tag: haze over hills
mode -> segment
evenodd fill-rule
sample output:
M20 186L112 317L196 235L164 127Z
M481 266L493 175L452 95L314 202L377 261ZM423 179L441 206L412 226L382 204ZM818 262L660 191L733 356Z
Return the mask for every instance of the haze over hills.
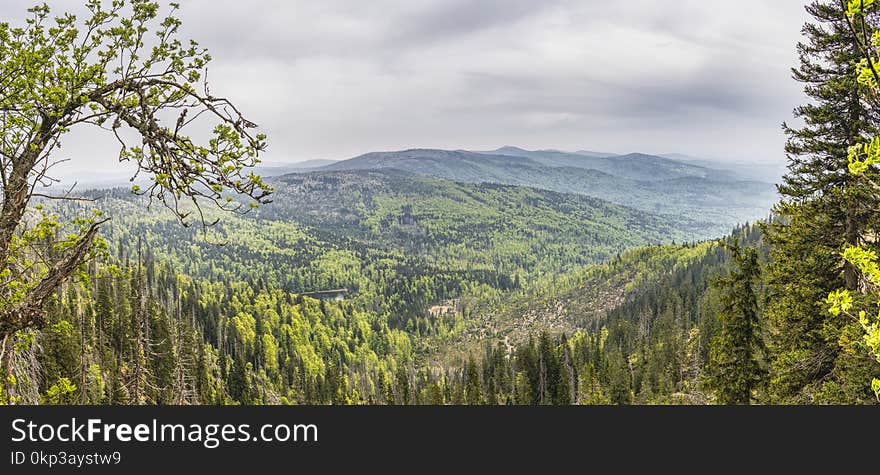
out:
M572 153L556 150L528 150L507 145L494 151L481 151L425 149L367 153L347 160L309 160L295 163L265 162L255 168L256 173L268 178L291 174L314 173L322 174L349 171L397 170L414 175L440 178L462 183L489 183L522 186L557 192L584 195L658 215L687 222L693 239L709 238L724 235L738 224L765 218L776 198L774 185L752 178L766 175L766 170L740 165L731 167L679 154L661 156L638 153L619 155L585 151ZM130 175L123 171L112 175L93 172L79 176L68 176L66 181L78 181L77 190L131 186ZM143 185L147 180L141 176L136 183Z
M493 151L474 152L462 150L419 149L385 152L373 152L318 168L322 170L342 170L394 168L455 179L461 177L472 178L471 173L489 173L485 178L496 178L506 174L499 171L504 167L526 169L545 167L559 168L568 167L597 171L628 179L647 181L655 181L693 176L705 178L722 179L731 177L728 172L662 157L639 153L611 156L592 154L571 153L554 150L529 151L515 147L507 146Z
M73 185L76 191L81 191L103 189L118 187L128 187L133 184L144 185L149 183L148 177L141 175L133 181L131 179L135 172L131 167L119 163L120 167L109 170L67 170L60 174L61 182L53 185L49 189L60 192L67 192ZM321 159L315 159L298 162L264 162L253 168L254 173L263 177L271 177L284 175L292 173L305 172L334 163L337 160Z
M485 151L423 149L368 153L345 160L315 159L293 162L275 160L264 162L254 168L254 172L265 177L315 171L396 168L421 174L468 182L490 182L522 184L507 172L502 172L498 166L519 168L520 172L540 166L558 168L570 167L598 171L618 177L641 181L659 181L692 176L721 181L737 180L776 183L784 172L784 165L744 162L727 163L678 153L658 154L633 153L623 154L583 150L569 152L552 149L540 150L528 150L513 146L504 146L495 150ZM120 169L116 171L92 170L73 170L65 172L62 187L77 183L77 189L103 188L129 185L133 170ZM578 191L549 187L557 191ZM511 160L510 156L529 160ZM499 161L499 157L507 157L506 161ZM138 183L146 182L139 178ZM401 160L413 160L406 163Z
M702 228L695 238L722 236L739 223L765 218L776 199L775 187L768 183L744 179L730 171L712 168L663 157L643 154L603 157L569 153L552 150L530 151L512 147L504 147L493 152L475 152L460 150L417 149L388 152L373 152L312 170L316 173L345 171L394 169L418 175L431 176L466 183L492 183L525 186L560 192L586 195L637 209L678 219L701 222Z
M722 170L742 179L762 181L770 183L778 183L788 170L784 160L777 163L772 163L741 161L728 162L696 157L684 154L677 153L659 154L659 156L700 166Z
M256 167L255 172L260 175L266 177L278 176L293 173L308 171L332 164L336 162L335 160L323 159L312 159L299 162L288 163L284 162L265 162Z
M636 180L653 181L691 176L724 179L726 174L712 168L663 157L640 153L633 153L622 155L612 155L589 152L568 153L556 150L548 150L530 151L515 147L507 146L489 153L529 158L541 164L556 167L573 167L597 170L617 176Z

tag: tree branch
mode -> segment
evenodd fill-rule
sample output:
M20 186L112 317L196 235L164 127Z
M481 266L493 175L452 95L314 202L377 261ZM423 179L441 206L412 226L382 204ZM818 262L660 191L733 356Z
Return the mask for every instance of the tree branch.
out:
M67 278L71 276L78 266L84 262L87 255L92 247L100 225L108 221L109 218L92 224L82 235L64 258L58 262L34 288L25 299L0 313L0 335L9 335L26 328L35 327L39 328L45 325L43 307L44 303L51 295Z

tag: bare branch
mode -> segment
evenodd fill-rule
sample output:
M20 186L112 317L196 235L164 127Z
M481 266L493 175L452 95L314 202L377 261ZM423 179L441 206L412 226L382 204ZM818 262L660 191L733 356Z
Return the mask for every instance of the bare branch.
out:
M11 334L19 330L35 326L40 327L43 323L44 314L42 309L45 302L64 280L68 278L85 259L92 247L100 225L108 221L109 218L93 223L80 237L75 244L63 259L56 263L27 296L24 300L3 311L0 320L0 334L4 335Z
M83 202L94 202L98 200L91 198L68 196L63 196L48 195L40 193L34 193L30 196L43 198L53 200L61 200Z

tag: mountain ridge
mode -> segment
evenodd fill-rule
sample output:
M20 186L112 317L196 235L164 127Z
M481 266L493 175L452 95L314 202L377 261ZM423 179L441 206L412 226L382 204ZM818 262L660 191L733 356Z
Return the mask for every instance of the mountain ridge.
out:
M435 177L463 183L492 183L531 187L558 192L586 195L643 211L704 222L706 233L700 233L699 237L718 237L739 224L765 217L776 200L775 186L763 182L746 180L729 172L685 163L662 157L637 153L609 158L598 158L556 151L530 151L509 146L501 149L505 154L461 150L415 149L387 152L372 152L312 170L318 172L394 169L418 175Z

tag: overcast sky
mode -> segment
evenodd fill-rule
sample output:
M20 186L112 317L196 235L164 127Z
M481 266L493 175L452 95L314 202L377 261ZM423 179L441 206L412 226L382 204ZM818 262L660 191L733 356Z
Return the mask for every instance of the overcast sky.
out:
M344 159L367 151L421 147L483 150L511 144L527 148L584 149L615 152L681 153L727 160L783 162L781 122L791 119L791 109L803 100L800 86L789 78L805 16L801 0L741 0L734 2L695 0L368 0L182 0L183 36L199 40L215 57L209 71L213 92L233 98L269 135L270 148L265 160L277 162L324 158ZM84 167L105 167L116 150L111 137L106 150L96 138L79 136L69 140L64 151ZM4 19L21 18L20 11L32 2L3 0L0 13Z

